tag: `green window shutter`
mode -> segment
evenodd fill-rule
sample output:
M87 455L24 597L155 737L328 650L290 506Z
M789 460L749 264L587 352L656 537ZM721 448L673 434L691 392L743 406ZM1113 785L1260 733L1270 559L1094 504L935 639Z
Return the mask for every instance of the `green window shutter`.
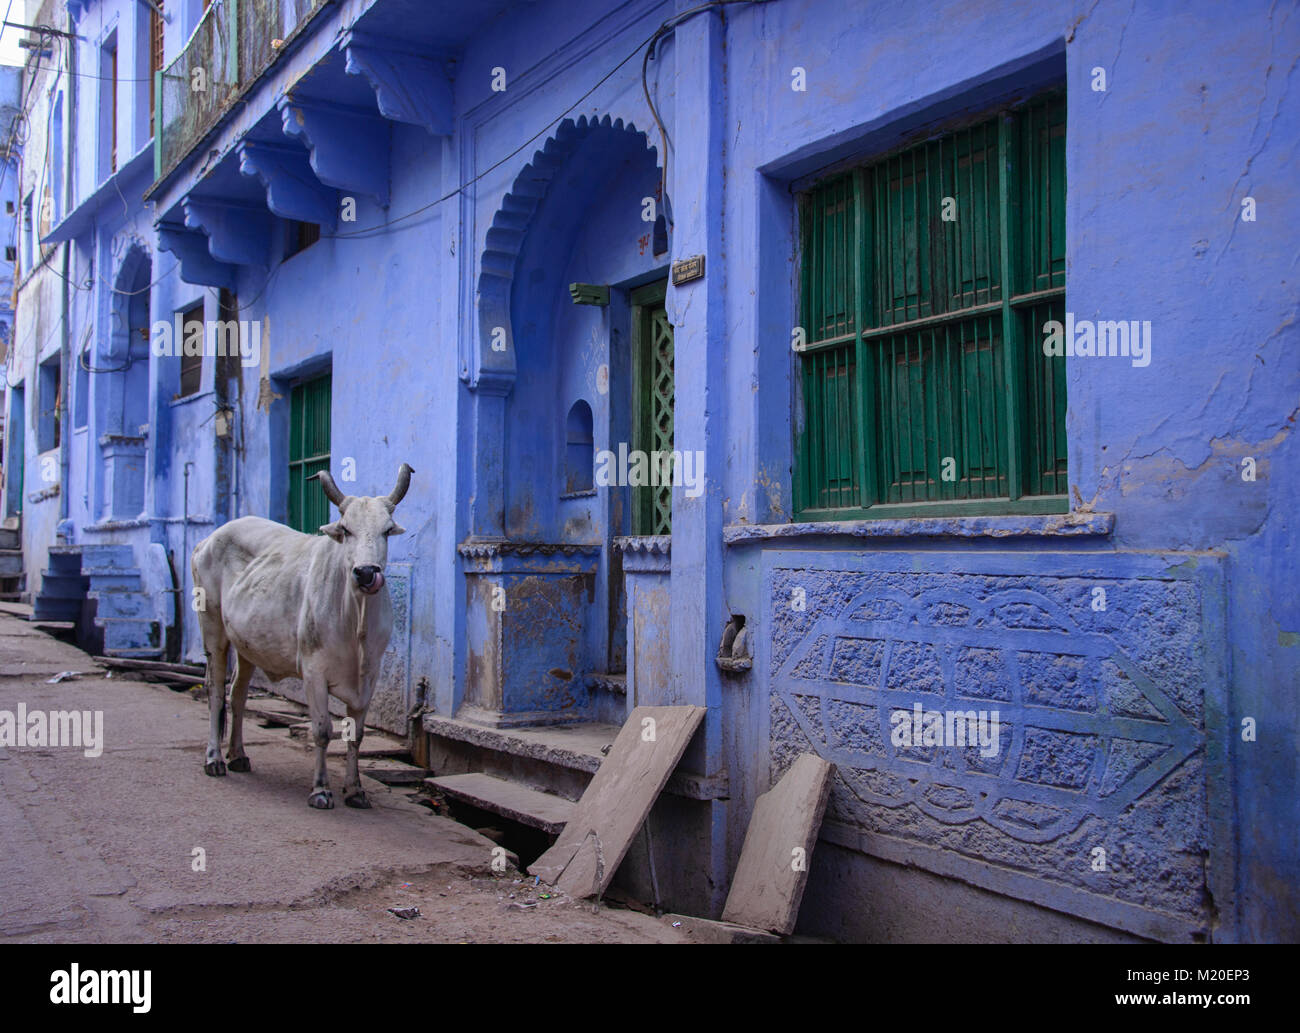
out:
M841 339L855 332L854 231L854 198L853 177L845 176L831 182L806 198L804 225L804 244L805 264L803 325L810 341L819 342Z
M802 199L803 267L801 317L807 348L803 377L804 425L798 448L805 471L802 490L804 509L833 510L859 506L861 445L859 427L861 396L856 377L855 343L858 324L858 220L861 209L856 196L859 189L853 174L837 178Z
M1019 145L1018 152L1020 202L1023 215L1020 245L1024 258L1016 283L1022 294L1065 287L1065 105L1063 97L1050 97L1029 105L1018 114Z
M1043 325L1050 320L1065 321L1065 301L1061 298L1021 309L1017 314L1022 323L1022 337L1029 343L1025 372L1026 422L1031 431L1027 438L1026 477L1025 494L1033 496L1065 494L1067 490L1065 419L1066 411L1065 356L1043 356L1041 345Z
M796 450L796 510L804 518L914 515L940 502L970 513L1065 511L1066 506L1065 359L1042 356L1042 323L1064 314L1065 96L1058 93L910 148L813 188L801 197L801 318L807 341L802 361L803 417Z
M1020 243L1022 257L1015 281L1023 295L1054 291L1054 296L1023 305L1017 311L1019 330L1026 345L1024 389L1026 404L1025 494L1033 496L1062 495L1067 492L1065 422L1066 413L1065 356L1051 357L1042 355L1043 325L1049 320L1065 320L1065 97L1059 94L1037 100L1018 112L1019 191L1022 220Z
M299 531L314 533L331 519L328 500L318 484L307 480L316 473L330 468L331 375L326 375L294 386L291 391L290 412L289 485L289 525Z
M674 329L667 315L665 304L667 282L661 281L635 291L632 298L635 309L635 349L634 448L650 456L669 456L674 448L674 416L675 394L674 363ZM633 486L633 533L640 535L666 535L671 533L672 483ZM660 480L674 472L670 463L665 471L662 464L658 470Z

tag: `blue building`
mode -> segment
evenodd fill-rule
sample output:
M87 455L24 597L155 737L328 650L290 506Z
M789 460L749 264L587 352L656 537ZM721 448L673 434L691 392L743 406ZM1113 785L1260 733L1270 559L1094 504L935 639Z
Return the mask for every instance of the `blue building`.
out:
M20 117L22 77L21 69L15 66L0 66L0 149L0 242L5 247L4 260L0 265L0 357L7 371L14 323L14 272L16 268L19 241L18 202L18 165L23 129ZM16 519L0 519L0 599L15 601L21 597L23 580L22 556ZM8 453L5 447L4 407L0 404L0 485L4 479L4 466ZM0 504L0 517L5 516Z
M13 302L14 270L17 261L18 227L17 213L18 193L18 160L21 149L21 123L18 117L21 110L22 71L16 66L0 65L0 130L3 134L3 148L0 152L0 238L5 248L4 260L0 265L0 352L7 351L11 340L14 314Z
M53 201L23 269L7 398L6 515L20 516L27 583L38 613L81 620L86 637L110 654L202 658L188 601L188 552L224 520L256 513L311 531L329 518L311 474L327 467L350 493L386 493L401 461L416 469L387 573L397 619L372 720L414 738L427 766L576 797L634 705L699 704L708 717L619 874L627 889L681 911L718 916L756 798L804 751L835 763L835 780L803 904L800 928L845 939L1284 940L1300 934L1297 669L1300 635L1289 524L1296 507L1295 166L1287 151L1300 123L1282 66L1300 44L1295 12L1248 4L987 3L833 4L822 0L509 2L72 0L41 5L29 124L50 126L49 147L27 145L21 205Z

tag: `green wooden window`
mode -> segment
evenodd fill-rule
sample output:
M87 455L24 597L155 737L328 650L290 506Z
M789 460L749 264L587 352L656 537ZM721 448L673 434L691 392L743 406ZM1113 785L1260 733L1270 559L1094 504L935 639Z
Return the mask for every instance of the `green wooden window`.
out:
M633 448L651 456L665 456L673 452L675 387L674 370L674 329L667 316L665 304L667 281L658 281L632 293L634 374ZM658 485L633 486L633 533L639 535L666 535L671 533L672 485L668 483L661 465Z
M1044 321L1065 318L1065 97L1054 93L825 181L800 198L803 422L798 434L795 493L798 516L809 519L959 514L1066 512L1065 357L1045 357L1041 346Z
M295 385L291 391L289 461L289 525L300 532L313 533L331 520L330 505L320 485L307 479L319 471L329 469L331 440L331 375L327 375Z

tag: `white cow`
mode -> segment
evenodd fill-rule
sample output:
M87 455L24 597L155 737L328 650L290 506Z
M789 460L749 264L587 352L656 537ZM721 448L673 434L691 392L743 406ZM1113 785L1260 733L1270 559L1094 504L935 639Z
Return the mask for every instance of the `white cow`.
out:
M327 702L331 694L343 702L356 733L348 738L344 803L362 809L370 806L359 780L358 752L380 662L392 630L392 608L384 576L388 536L402 533L391 515L408 490L412 468L402 463L394 491L387 497L344 496L328 472L316 473L328 499L339 508L339 520L321 527L322 535L308 535L259 517L241 517L219 528L196 547L191 558L194 587L199 590L199 621L207 660L206 683L210 706L210 733L204 768L211 777L252 770L241 739L247 689L254 667L260 667L272 681L297 675L305 684L316 751L315 781L307 802L314 808L333 808L325 758L332 725ZM225 683L228 647L233 646L237 657L231 694L232 728L226 764L220 756L226 721Z

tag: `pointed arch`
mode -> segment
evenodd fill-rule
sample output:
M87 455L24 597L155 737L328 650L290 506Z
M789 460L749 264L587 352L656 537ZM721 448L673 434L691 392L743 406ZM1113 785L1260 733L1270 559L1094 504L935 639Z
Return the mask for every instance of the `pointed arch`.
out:
M537 214L557 175L568 165L575 152L587 141L605 137L611 143L624 134L637 137L658 166L659 157L647 134L628 121L608 116L562 120L552 135L518 174L493 218L485 238L476 290L477 327L473 346L461 360L461 376L472 389L508 395L516 373L515 344L510 315L514 279L522 251Z

